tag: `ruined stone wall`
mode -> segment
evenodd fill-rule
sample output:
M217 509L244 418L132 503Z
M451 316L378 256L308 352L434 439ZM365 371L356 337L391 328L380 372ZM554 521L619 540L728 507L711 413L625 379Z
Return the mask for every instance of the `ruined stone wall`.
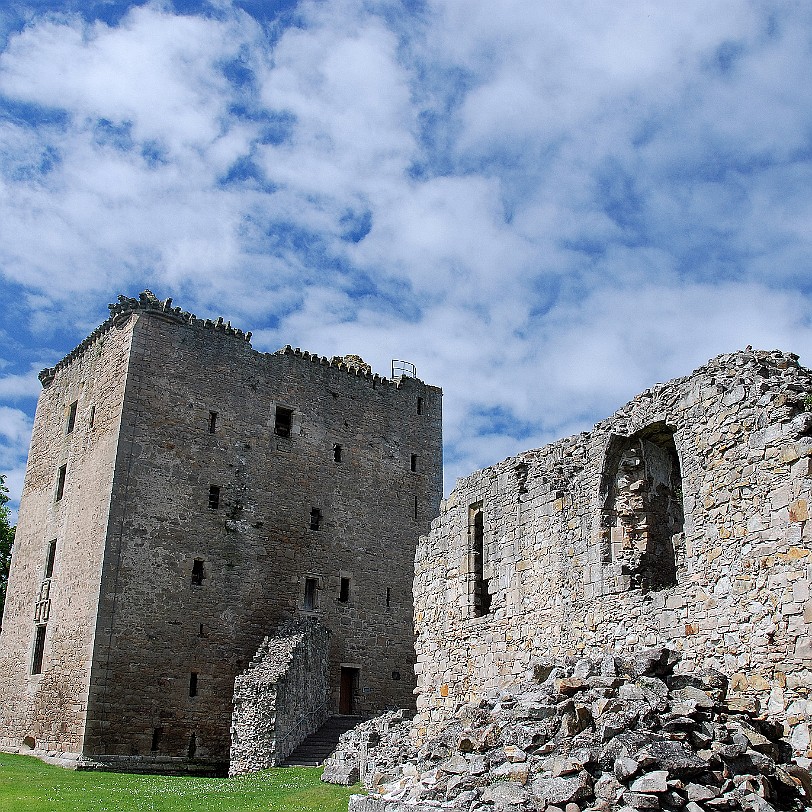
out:
M788 353L746 351L718 357L689 376L650 389L587 432L523 454L460 480L418 549L415 567L419 735L426 736L461 703L518 678L540 657L600 650L619 652L666 644L683 653L680 668L715 667L730 675L733 699L784 720L797 754L809 754L812 675L810 578L812 574L812 532L807 522L812 472L812 413L805 411L804 395L812 392L812 376Z
M87 343L83 353L61 368L57 376L46 376L37 408L16 533L0 647L0 748L13 750L22 746L36 752L55 751L76 756L82 749L99 588L120 419L132 331L129 324L115 326L110 323ZM38 627L45 629L41 674L31 674ZM66 470L62 498L56 499L60 467ZM50 578L47 571L50 544L55 544ZM73 425L69 426L72 404L76 404Z
M329 716L329 634L316 618L301 617L287 623L271 637L266 638L248 669L236 677L232 721L229 775L240 775L278 765L309 735L319 728Z
M358 668L356 712L369 713L414 702L411 571L416 539L437 512L441 490L441 392L415 379L402 379L398 384L291 349L272 354L257 353L241 336L175 319L170 313L132 312L134 336L103 579L85 751L90 758L131 768L186 769L188 763L221 771L227 765L234 679L247 665L263 638L287 617L299 613L317 616L332 633L329 669L332 710L338 711L342 667ZM290 410L290 429L277 428L277 407ZM217 489L217 507L210 507L213 486ZM314 588L306 599L308 579Z

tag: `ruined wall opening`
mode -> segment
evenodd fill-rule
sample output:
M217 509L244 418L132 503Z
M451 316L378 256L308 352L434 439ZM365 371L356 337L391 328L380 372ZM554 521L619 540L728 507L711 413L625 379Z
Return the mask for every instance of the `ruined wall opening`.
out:
M601 490L605 500L601 520L601 555L604 563L620 563L622 575L628 577L628 586L646 591L662 589L675 585L677 581L675 538L682 534L684 522L681 469L672 429L664 423L655 423L629 437L613 437L608 447L602 478Z
M202 586L205 574L204 569L204 559L194 559L191 577L191 584L197 586ZM201 629L202 631L202 624Z

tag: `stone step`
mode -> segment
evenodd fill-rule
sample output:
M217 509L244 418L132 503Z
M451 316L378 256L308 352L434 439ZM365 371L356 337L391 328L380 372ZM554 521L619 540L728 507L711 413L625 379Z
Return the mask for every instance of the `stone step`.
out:
M320 766L332 753L337 745L340 735L356 726L361 721L361 717L333 716L328 719L324 725L304 740L284 762L282 766Z

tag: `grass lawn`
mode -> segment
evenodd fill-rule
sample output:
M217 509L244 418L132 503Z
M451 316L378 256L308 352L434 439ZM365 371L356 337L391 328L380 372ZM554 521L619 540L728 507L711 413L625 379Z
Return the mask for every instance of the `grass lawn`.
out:
M346 812L350 794L361 791L359 786L349 788L321 783L319 768L276 768L239 779L151 776L93 772L77 772L45 764L34 758L0 753L0 812L155 812L252 812L259 810L278 812Z

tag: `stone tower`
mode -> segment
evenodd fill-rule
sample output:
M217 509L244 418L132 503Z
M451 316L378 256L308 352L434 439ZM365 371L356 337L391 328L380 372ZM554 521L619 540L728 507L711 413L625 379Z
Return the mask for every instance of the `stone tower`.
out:
M222 771L228 766L233 687L266 636L283 623L309 618L327 631L327 710L366 714L413 703L412 582L416 542L438 511L442 488L441 391L413 377L380 378L355 356L331 360L287 347L270 355L253 350L249 335L222 322L199 319L145 292L137 299L120 297L107 320L53 369L44 370L22 498L0 643L0 748L55 754L64 762L141 770Z

